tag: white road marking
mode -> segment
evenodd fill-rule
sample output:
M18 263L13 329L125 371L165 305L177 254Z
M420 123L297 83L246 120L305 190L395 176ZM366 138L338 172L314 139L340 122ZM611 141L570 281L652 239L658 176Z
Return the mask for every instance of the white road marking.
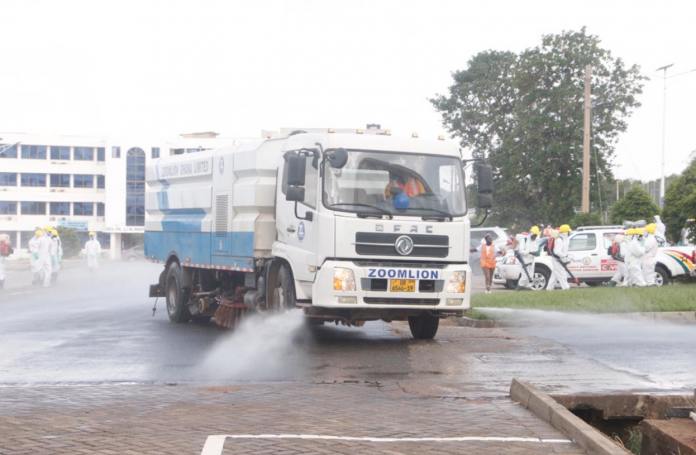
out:
M532 437L480 437L474 436L452 437L394 438L340 436L300 434L261 434L257 435L243 434L237 435L209 435L200 455L221 455L227 438L234 439L292 439L315 440L330 440L353 441L384 443L395 442L489 442L514 442L531 443L554 444L569 444L573 442L566 439L543 439Z

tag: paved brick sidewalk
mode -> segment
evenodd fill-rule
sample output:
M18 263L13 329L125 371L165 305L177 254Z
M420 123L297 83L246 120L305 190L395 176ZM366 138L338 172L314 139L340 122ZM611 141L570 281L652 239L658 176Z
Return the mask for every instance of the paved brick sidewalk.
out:
M324 454L329 453L360 454L578 454L585 453L572 444L540 440L566 440L564 436L509 399L466 399L427 397L406 393L398 383L358 383L321 384L286 382L277 382L218 387L147 385L56 386L48 387L0 387L0 453L9 455L42 454L200 454L209 435L303 434L366 438L395 438L508 437L540 439L536 442L478 441L453 442L449 441L383 442L308 439L226 439L222 454Z

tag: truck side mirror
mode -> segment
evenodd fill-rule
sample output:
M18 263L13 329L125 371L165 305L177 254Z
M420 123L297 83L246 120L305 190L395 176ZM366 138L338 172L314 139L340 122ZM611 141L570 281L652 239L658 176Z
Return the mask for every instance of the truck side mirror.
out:
M297 186L289 186L286 190L286 200L292 202L303 202L305 198L305 188Z
M292 154L287 157L288 175L288 179L287 184L290 186L305 186L306 160L306 155L300 155Z
M348 154L345 148L339 148L326 154L326 158L329 162L332 167L337 169L341 169L346 165L348 158Z
M485 209L490 209L493 205L493 200L492 195L494 187L493 180L493 174L492 167L488 165L479 165L477 168L478 192L478 208Z

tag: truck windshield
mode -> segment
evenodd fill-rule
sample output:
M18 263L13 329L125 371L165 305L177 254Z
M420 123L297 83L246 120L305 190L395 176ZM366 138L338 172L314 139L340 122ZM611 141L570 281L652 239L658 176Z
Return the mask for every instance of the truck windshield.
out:
M385 152L359 151L349 151L347 164L342 169L336 169L325 163L324 202L325 206L337 211L358 212L366 212L372 210L378 213L386 211L398 216L438 217L446 216L463 216L466 212L463 171L461 161L457 158L453 157Z

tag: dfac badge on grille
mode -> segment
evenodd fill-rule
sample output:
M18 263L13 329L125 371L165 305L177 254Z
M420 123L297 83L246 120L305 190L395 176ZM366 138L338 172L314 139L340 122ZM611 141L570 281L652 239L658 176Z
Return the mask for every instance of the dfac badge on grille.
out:
M414 246L413 242L411 238L407 236L400 236L395 242L395 250L401 255L409 255L413 250Z

